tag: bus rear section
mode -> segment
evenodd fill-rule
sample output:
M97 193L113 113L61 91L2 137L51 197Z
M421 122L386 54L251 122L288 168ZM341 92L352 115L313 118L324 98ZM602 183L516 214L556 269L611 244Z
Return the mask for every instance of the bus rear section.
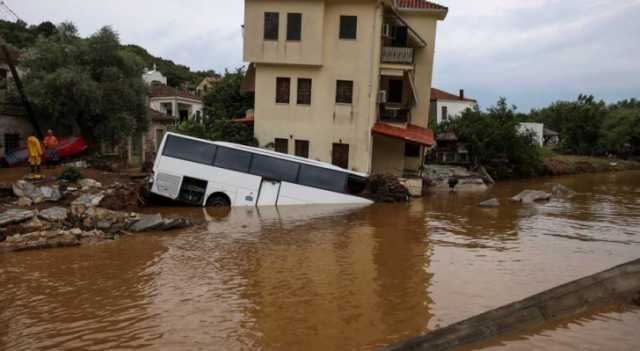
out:
M318 204L354 204L369 205L371 201L358 196L366 186L367 179L365 175L340 169L331 165L265 150L229 143L219 143L188 137L173 133L167 133L162 143L154 165L154 173L151 191L155 194L184 203L199 206L276 206Z

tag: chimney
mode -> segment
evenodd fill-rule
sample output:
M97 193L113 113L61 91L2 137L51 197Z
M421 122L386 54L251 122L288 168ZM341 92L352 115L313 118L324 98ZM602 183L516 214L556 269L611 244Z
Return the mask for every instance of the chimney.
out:
M460 99L464 99L465 97L464 93L464 89L460 89L460 94L459 92Z

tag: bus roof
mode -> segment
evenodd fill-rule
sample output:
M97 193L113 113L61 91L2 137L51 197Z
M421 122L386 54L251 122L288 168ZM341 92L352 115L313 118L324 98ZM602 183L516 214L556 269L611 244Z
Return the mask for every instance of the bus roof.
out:
M294 162L307 164L327 169L331 169L336 171L353 175L360 177L367 177L369 176L365 173L356 172L341 168L331 164L301 157L281 153L270 150L227 142L217 142L193 137L173 132L167 132L166 135L173 135L179 137L186 138L220 146L244 151L269 156Z

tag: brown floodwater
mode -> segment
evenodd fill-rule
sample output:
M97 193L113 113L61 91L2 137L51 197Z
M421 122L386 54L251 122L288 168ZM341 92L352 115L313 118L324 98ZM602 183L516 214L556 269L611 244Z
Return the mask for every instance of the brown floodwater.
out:
M437 193L407 205L376 205L362 209L327 207L298 207L274 209L236 209L222 213L197 209L161 209L206 220L206 225L167 235L140 235L96 246L0 255L0 350L372 350L410 338L553 287L640 257L640 171L501 183L485 193ZM640 350L640 311L629 307L596 312L521 335L513 335L479 347L494 350ZM526 188L550 189L552 182L562 183L580 192L575 198L528 206L506 204L498 209L481 209L476 204L493 196L504 200Z

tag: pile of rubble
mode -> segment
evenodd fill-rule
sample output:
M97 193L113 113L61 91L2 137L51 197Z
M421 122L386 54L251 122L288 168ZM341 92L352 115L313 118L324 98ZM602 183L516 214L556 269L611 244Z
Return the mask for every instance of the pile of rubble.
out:
M449 179L456 179L457 183L455 189L457 191L486 191L490 185L494 184L495 182L483 167L475 171L471 171L463 167L444 165L430 165L425 167L423 178L430 186L436 190L450 190Z
M166 218L159 214L151 215L137 213L130 209L139 209L137 187L130 184L126 185L116 183L106 187L92 179L82 179L73 183L58 182L54 184L40 186L21 180L12 185L13 198L18 200L7 205L11 207L0 214L0 252L71 246L75 246L115 239L124 234L154 231L164 231L188 227L194 225L193 220L182 218Z
M400 179L391 175L374 175L369 178L368 188L365 194L366 197L378 203L391 203L406 202L410 201L411 195L409 189L401 183Z

